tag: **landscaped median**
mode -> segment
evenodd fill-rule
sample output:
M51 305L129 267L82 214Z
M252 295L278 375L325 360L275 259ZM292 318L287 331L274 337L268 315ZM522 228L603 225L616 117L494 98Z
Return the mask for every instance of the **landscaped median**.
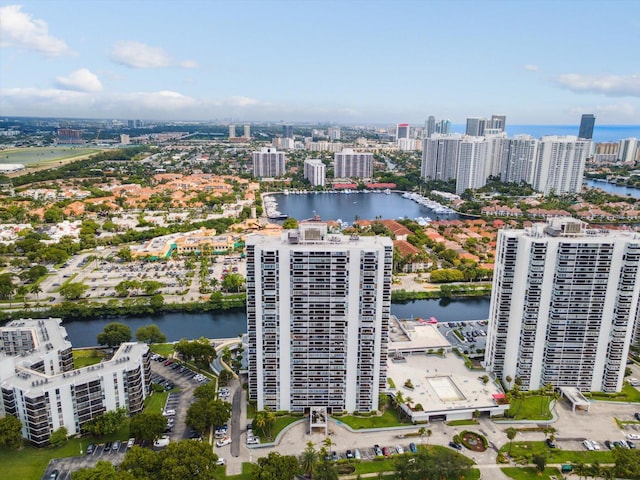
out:
M411 424L400 417L397 410L392 408L388 408L380 415L376 414L366 415L344 415L340 416L334 415L332 417L336 422L346 424L354 430L409 426Z
M543 454L547 460L547 464L574 464L579 463L590 464L597 461L601 464L606 464L613 463L614 459L612 451L605 450L597 451L579 450L579 451L556 449L549 448L544 441L530 441L526 442L513 442L511 448L509 443L505 444L500 450L500 456L504 455L510 452L510 458L518 464L531 464L533 456Z

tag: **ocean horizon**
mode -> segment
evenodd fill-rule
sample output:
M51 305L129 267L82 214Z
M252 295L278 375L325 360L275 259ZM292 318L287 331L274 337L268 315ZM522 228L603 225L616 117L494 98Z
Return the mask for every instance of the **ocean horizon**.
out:
M508 122L505 130L509 137L522 134L528 134L538 138L549 135L577 135L579 130L579 125L510 125ZM598 143L603 142L616 142L622 139L631 138L640 138L640 125L598 125L597 122L594 128L593 141ZM464 133L466 129L466 125L454 124L452 127L452 133Z

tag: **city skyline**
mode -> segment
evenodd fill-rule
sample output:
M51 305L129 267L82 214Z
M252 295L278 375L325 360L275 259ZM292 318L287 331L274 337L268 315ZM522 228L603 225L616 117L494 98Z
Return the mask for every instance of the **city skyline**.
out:
M233 119L237 121L327 121L343 123L424 123L428 116L451 119L454 124L463 123L467 117L488 117L494 113L507 114L509 124L573 124L585 113L593 113L600 125L637 123L640 113L640 74L631 59L640 46L639 5L634 1L588 2L588 8L577 8L576 2L538 2L532 10L527 3L494 1L460 2L288 2L155 2L152 9L148 2L0 2L0 71L0 115L191 120ZM470 56L470 44L478 45L486 54ZM584 31L584 25L596 22L602 27ZM501 42L489 42L494 32L500 32Z

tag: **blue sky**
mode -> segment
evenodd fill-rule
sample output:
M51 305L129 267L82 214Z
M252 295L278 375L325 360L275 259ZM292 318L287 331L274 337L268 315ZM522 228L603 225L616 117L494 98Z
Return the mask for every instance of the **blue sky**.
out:
M0 0L0 115L18 115L191 120L274 121L329 121L351 124L411 122L420 125L429 114L463 124L466 117L506 113L509 124L577 124L582 113L596 113L598 124L640 124L640 0L508 1L378 1L160 0L47 0L15 2Z

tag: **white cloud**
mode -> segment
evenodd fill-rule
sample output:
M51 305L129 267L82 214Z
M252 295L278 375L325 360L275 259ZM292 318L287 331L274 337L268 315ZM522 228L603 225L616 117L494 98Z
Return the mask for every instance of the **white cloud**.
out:
M139 42L131 41L121 41L116 43L113 49L110 53L110 59L116 63L124 65L133 68L148 69L169 67L176 66L184 68L197 68L197 63L191 60L187 60L176 63L164 49L147 45Z
M266 105L259 101L259 100L248 97L240 96L231 96L218 103L221 105L233 107L252 107L257 106Z
M523 66L524 69L530 71L539 71L539 66L537 65L531 64L527 64Z
M61 89L85 92L97 92L101 91L103 87L97 76L85 68L82 68L73 72L66 77L60 76L56 78L56 85Z
M47 56L53 56L51 57L74 54L72 51L64 41L49 34L47 23L40 19L34 19L32 16L21 11L22 6L18 5L9 5L0 8L0 46L5 47L14 47L23 48L36 51Z
M609 96L625 96L640 97L640 74L622 75L594 75L572 74L563 74L554 79L559 85L576 93L590 93L601 94Z
M594 113L598 122L601 121L613 123L636 122L640 116L640 112L637 107L629 103L623 102L618 102L620 103L601 105L581 106L570 109L570 115L574 118L588 111Z

